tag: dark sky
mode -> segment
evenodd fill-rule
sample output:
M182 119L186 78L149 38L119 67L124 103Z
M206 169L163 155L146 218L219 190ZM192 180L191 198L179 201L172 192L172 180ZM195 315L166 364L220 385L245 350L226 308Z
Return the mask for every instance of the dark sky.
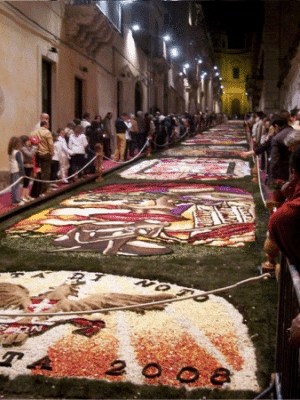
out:
M263 15L263 0L194 0L201 3L203 8L206 20L206 23L210 31L215 30L219 31L224 30L228 32L251 32L256 31L260 28ZM178 15L180 21L180 10L186 5L188 0L165 0L165 4L169 10L172 9L174 13Z
M260 28L263 17L263 1L257 0L238 0L234 1L228 0L205 0L201 2L207 21L208 26L217 30L222 29L228 32L251 32L256 31Z

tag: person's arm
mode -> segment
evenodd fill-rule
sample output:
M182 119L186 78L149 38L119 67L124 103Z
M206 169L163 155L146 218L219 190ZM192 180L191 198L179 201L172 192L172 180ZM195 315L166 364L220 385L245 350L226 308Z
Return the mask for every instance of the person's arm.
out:
M251 151L243 151L239 153L240 157L244 158L245 159L249 157L254 156L255 154L253 150L249 150Z

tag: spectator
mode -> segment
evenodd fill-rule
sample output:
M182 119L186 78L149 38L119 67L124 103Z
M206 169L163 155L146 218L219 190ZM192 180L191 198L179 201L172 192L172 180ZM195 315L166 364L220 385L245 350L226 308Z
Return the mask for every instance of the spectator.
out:
M101 140L98 139L97 143L101 143L101 145L103 149L103 153L105 157L110 158L111 156L111 128L108 122L111 120L106 121L106 131L104 131L104 126L102 118L100 115L96 115L94 120L94 122L95 120L98 124L97 130L98 129L100 133L100 138Z
M290 125L296 130L300 130L300 110L296 108L294 108L290 113Z
M54 146L54 153L52 157L51 166L51 171L50 180L52 181L57 181L58 179L58 173L60 169L60 163L62 148L61 143L58 139L58 135L59 136L57 132L53 132L52 134ZM52 184L51 182L51 187L56 188L57 184L54 182Z
M60 177L63 183L69 183L67 179L68 175L68 171L70 167L70 161L71 155L72 153L68 147L67 142L65 138L66 136L65 129L58 128L60 129L57 130L58 136L58 140L61 144L61 148L60 169L58 174Z
M261 139L263 132L263 119L265 118L265 114L261 111L259 111L255 113L255 121L252 128L252 138L254 145L259 145L261 141Z
M38 121L34 128L34 130L39 129L41 125L39 124L43 121L47 121L50 127L50 118L49 114L48 114L44 112L42 113L41 113L40 117L40 121Z
M134 154L137 147L137 143L136 140L138 132L138 126L136 118L134 114L130 114L130 121L131 125L130 130L130 137L131 139L129 145L129 155L130 157L134 157ZM127 155L127 152L126 153Z
M25 176L23 180L23 186L21 198L22 201L27 202L33 200L33 199L29 194L29 189L30 179L28 179L32 176L34 164L34 157L37 151L37 146L33 146L31 142L30 137L26 135L22 135L24 136L21 136L22 147L21 151L22 151L24 170L24 174Z
M70 166L70 160L72 152L71 151L68 147L68 143L66 139L66 129L60 128L59 127L57 131L58 135L58 140L61 144L62 151L61 154L60 165L60 169L58 174L61 179L63 183L69 183L67 177L68 177L68 173Z
M65 133L64 138L67 144L68 144L69 138L71 135L72 134L74 133L74 129L76 125L74 121L71 121L67 123L67 125L64 130ZM78 125L81 123L77 124Z
M11 189L11 194L12 202L13 206L24 205L24 201L21 200L20 195L20 182L18 182L19 178L24 175L24 169L21 151L22 145L21 139L17 137L13 136L10 140L8 145L9 165L10 179L10 183L13 185Z
M70 135L68 146L71 151L71 174L74 175L73 180L75 180L83 175L83 171L82 170L84 166L85 162L86 148L87 150L88 142L86 136L84 132L85 128L81 125L77 125L74 129L74 133Z
M271 143L270 162L270 185L273 189L273 200L278 201L282 201L282 198L280 196L280 190L283 184L288 181L289 177L289 166L290 152L287 146L285 145L284 140L293 129L292 127L287 124L287 120L285 118L275 117L271 125L273 125L275 129L275 134L273 138Z
M104 155L108 158L110 158L112 153L114 153L116 144L115 142L116 140L114 133L113 135L112 123L111 125L112 117L112 112L107 112L107 113L102 122L103 126L103 136L107 142L107 146L104 150Z
M269 222L269 237L270 241L276 244L280 250L289 260L293 264L300 265L300 228L299 230L300 222L300 147L294 152L292 154L290 167L291 165L290 186L290 193L287 199L271 216Z
M115 122L116 134L117 143L116 144L116 149L114 157L115 161L124 161L125 157L126 147L126 132L128 128L128 127L125 122L128 120L128 114L126 113L122 113L120 117L117 118Z
M54 148L52 135L49 129L49 123L46 121L42 121L40 125L42 125L37 130L33 131L31 135L37 137L39 140L38 148L36 157L36 161L41 170L41 180L43 180L41 187L41 194L45 194L48 189L51 172L51 165L52 157L54 153Z
M95 157L96 153L96 149L97 145L101 145L101 148L103 148L103 134L101 122L95 119L91 123L91 125L87 127L86 131L86 135L88 143L87 154L87 161L91 160ZM94 163L90 163L86 170L87 173L95 174L95 167Z
M300 131L295 129L294 129L292 130L291 130L284 140L285 145L288 147L289 151L294 152L299 146L300 148Z
M90 120L90 114L88 112L84 112L82 119L80 123L82 127L83 127L85 131L87 127L91 125Z
M132 139L131 134L131 130L132 124L131 120L128 115L128 117L125 121L126 126L127 124L127 128L125 133L126 143L125 156L125 160L127 160L129 156L129 150L131 146Z

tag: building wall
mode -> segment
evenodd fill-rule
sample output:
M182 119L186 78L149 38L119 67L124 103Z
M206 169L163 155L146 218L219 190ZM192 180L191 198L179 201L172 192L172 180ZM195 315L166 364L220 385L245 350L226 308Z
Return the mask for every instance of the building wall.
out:
M299 54L300 32L299 28L300 12L299 1L295 0L282 0L277 2L271 1L264 1L265 15L262 49L263 49L264 73L263 86L260 101L260 108L267 113L272 113L282 109L290 110L295 107L300 107L300 78L299 73L300 58Z
M296 108L300 109L300 47L295 56L291 62L291 67L288 74L285 79L281 89L282 108L289 110Z
M136 47L130 31L125 31L124 37L114 30L111 43L104 43L94 55L89 54L85 48L84 43L82 48L74 42L68 31L69 23L73 23L72 28L77 27L74 23L74 14L72 22L68 16L63 2L19 2L5 3L1 2L0 7L0 27L1 33L0 50L3 58L0 64L0 119L1 123L0 172L8 171L7 145L11 136L16 135L29 134L37 123L41 112L42 58L52 64L52 104L51 127L53 131L59 127L63 127L74 118L75 100L75 77L82 79L84 88L83 105L84 111L90 112L92 119L96 113L104 116L108 111L112 111L115 119L117 115L117 81L123 82L123 97L120 103L120 111L134 112L134 90L136 82L140 81L143 93L143 109L147 111L148 71L147 57L141 50ZM50 47L56 47L57 53L50 52ZM86 39L91 39L87 30Z

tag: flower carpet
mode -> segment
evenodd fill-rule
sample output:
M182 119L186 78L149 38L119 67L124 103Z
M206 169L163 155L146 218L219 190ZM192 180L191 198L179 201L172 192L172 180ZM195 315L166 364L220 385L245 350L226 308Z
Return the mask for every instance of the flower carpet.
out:
M214 158L206 159L195 157L173 157L171 158L167 158L147 160L143 160L121 172L120 177L128 179L167 180L190 180L195 179L200 180L220 180L244 178L251 175L251 172L249 162L238 159L220 159Z
M259 390L256 375L257 368L254 348L242 316L237 309L223 298L215 295L201 296L201 291L154 280L141 279L93 272L75 271L38 271L28 272L21 271L10 273L1 273L0 296L1 304L0 335L7 347L1 350L0 374L14 378L20 375L40 375L48 377L73 377L105 380L111 382L129 381L136 384L164 385L191 388L225 388L235 390ZM159 305L151 305L141 313L141 309L103 311L108 308L146 303L164 298L170 300L192 295L197 296L192 299ZM10 318L7 313L27 312L26 317ZM66 315L44 315L48 313L69 311Z
M2 345L0 359L0 375L12 386L20 378L41 396L61 398L130 398L173 398L170 393L183 398L236 398L240 395L251 399L268 383L272 359L274 331L263 327L274 315L260 306L265 297L271 298L274 290L269 281L239 290L221 290L224 295L205 294L203 290L213 290L253 276L253 259L261 229L261 208L255 209L256 188L249 178L251 174L249 162L240 159L239 154L244 148L245 134L238 124L228 124L190 139L216 140L220 143L197 143L188 146L180 145L165 151L156 159L148 158L114 172L109 182L91 183L86 190L67 193L63 200L53 201L22 219L18 218L6 229L2 239L4 257L10 251L19 258L12 266L4 260L0 280L0 338ZM25 261L20 253L30 254ZM41 382L45 389L37 388Z
M245 147L241 146L187 146L179 145L179 146L165 150L163 153L163 157L210 157L214 158L218 157L222 158L235 157L239 157L241 152L245 151Z
M255 219L254 202L251 194L242 189L226 186L216 186L201 184L169 183L157 184L121 184L109 185L73 196L63 201L54 208L46 209L14 225L6 231L10 235L20 235L26 238L44 236L49 237L53 245L62 250L77 251L92 251L101 252L105 255L160 255L167 254L172 251L167 245L171 243L183 243L191 245L229 246L238 247L242 246L247 242L254 242Z
M216 130L211 133L211 129L208 133L205 132L201 134L198 134L192 138L185 140L182 144L186 146L197 145L217 145L228 146L237 145L248 146L248 142L245 137L245 133L241 132L232 131L232 132L225 130Z

